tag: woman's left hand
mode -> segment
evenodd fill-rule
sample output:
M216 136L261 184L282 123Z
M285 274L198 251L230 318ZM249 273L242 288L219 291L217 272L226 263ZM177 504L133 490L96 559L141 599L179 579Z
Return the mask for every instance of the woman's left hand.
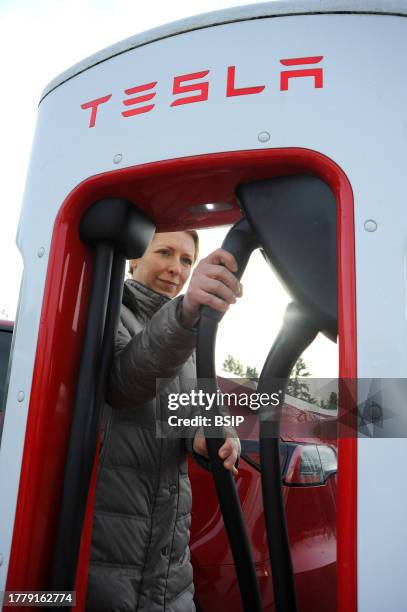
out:
M223 461L224 468L230 471L235 476L239 473L235 465L240 456L241 448L239 438L235 437L227 437L224 443L219 450L219 456ZM202 428L199 428L194 436L193 447L194 452L203 456L208 457L208 453L206 441Z

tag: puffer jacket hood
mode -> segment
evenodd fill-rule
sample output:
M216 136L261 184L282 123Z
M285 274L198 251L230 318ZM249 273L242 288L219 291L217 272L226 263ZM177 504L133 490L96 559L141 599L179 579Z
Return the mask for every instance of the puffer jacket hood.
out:
M166 391L177 393L190 390L196 375L194 352L196 331L182 326L179 318L182 296L171 300L133 281L126 281L120 320L115 345L114 360L108 394L110 401L105 410L103 442L96 494L88 588L87 609L126 612L194 612L193 579L188 547L190 523L191 493L187 470L187 442L181 438L161 438L156 436L156 424L161 405L155 401L157 378L171 379Z

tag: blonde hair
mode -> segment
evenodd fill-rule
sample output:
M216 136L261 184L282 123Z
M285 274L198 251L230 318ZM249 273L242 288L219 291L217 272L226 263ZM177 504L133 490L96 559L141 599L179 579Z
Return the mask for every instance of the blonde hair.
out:
M193 264L195 264L198 258L199 252L199 236L196 230L180 230L190 235L194 241L195 251L194 255ZM132 263L131 264L132 260L129 260L128 274L132 277L134 267L135 267Z
M198 258L199 252L199 236L196 230L183 230L187 233L193 238L195 247L194 261L192 262L195 264Z

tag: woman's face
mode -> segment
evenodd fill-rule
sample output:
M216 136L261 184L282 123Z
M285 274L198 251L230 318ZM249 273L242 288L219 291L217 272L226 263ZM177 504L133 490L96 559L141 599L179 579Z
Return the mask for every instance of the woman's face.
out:
M191 235L183 231L179 232L157 233L141 259L134 260L133 279L162 295L172 298L179 294L190 274L195 255L195 242Z

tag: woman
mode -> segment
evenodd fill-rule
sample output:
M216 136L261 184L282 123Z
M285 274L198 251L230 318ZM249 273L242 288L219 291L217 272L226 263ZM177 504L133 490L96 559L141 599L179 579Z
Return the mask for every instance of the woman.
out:
M237 269L236 261L231 254L221 249L216 250L198 264L192 275L188 289L184 296L178 296L189 276L198 252L198 235L193 231L157 233L142 258L131 261L132 279L125 283L120 321L115 344L114 361L108 397L113 409L108 408L104 418L104 437L96 495L88 589L87 610L155 612L194 612L192 570L188 550L191 501L191 492L187 473L186 450L190 451L198 461L205 464L207 455L206 442L201 430L194 431L192 438L156 437L156 425L160 409L156 399L156 379L170 379L165 389L166 394L188 391L196 377L194 350L196 342L196 326L201 305L208 305L223 313L241 294L241 285L233 274ZM225 468L235 473L240 446L237 438L227 438L219 453Z

